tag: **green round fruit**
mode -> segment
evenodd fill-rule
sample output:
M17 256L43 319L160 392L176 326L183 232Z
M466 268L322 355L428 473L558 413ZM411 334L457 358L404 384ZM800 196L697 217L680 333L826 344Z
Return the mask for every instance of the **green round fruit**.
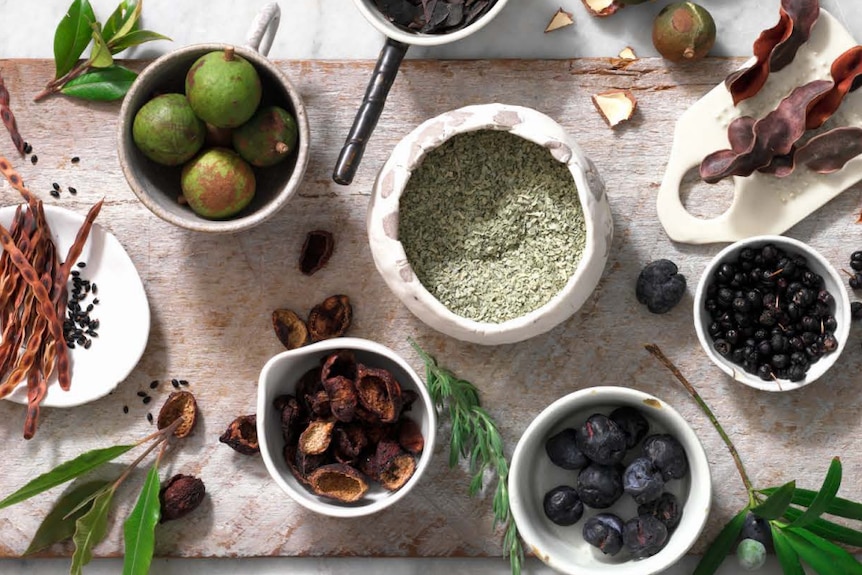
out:
M766 549L762 542L751 539L744 539L738 544L736 553L739 564L741 568L747 571L754 571L763 567L766 561Z
M240 155L244 159L254 166L265 167L274 165L282 161L290 155L295 149L298 137L298 128L295 120L289 112L277 106L267 106L259 109L249 121L233 131L232 143L234 148Z
M183 195L194 212L206 219L226 219L238 214L251 202L255 193L255 177L251 167L235 152L226 148L213 148L206 150L183 166L181 177L181 186Z
M234 52L233 48L229 47L223 51L211 52L200 57L192 66L186 75L185 86L186 95L193 110L198 117L218 128L234 128L246 122L254 113L260 102L262 91L260 77L252 64Z
M169 166L180 165L194 156L202 147L205 137L205 125L194 113L185 96L181 94L171 93L158 96L144 104L134 117L132 131L133 141L145 156L158 163Z
M692 2L677 2L667 6L661 10L654 21L652 35L653 43L658 52L665 58L672 61L696 60L705 57L714 44L716 37L716 28L714 20L706 9Z

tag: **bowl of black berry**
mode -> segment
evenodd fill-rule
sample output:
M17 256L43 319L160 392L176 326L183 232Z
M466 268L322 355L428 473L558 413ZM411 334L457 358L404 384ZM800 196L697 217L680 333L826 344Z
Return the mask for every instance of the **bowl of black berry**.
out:
M694 298L694 322L698 338L705 352L715 364L736 381L765 391L787 391L800 388L820 378L837 360L848 338L851 317L850 302L842 280L835 268L818 252L803 242L785 236L757 236L731 244L719 252L707 266L700 279Z
M537 557L560 573L583 575L650 575L663 572L686 554L699 536L708 517L711 504L711 477L705 452L697 436L680 414L660 399L634 389L608 386L584 389L562 397L543 410L527 428L514 451L509 477L511 511L524 541Z

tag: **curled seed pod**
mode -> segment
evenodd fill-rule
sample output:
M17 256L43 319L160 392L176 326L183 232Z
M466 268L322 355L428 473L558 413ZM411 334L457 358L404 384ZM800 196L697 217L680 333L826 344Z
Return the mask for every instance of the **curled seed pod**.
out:
M333 295L314 307L309 314L308 321L308 329L313 342L342 336L350 326L352 319L352 309L348 295Z
M159 496L161 505L161 522L177 519L186 515L198 507L204 499L206 491L202 480L193 476L176 474L161 488Z
M859 88L862 82L862 46L857 45L842 53L833 63L831 67L831 74L833 82L833 88L812 104L807 112L806 123L806 129L815 129L821 126L835 113L847 94Z
M182 438L188 436L191 432L195 425L197 416L197 406L195 398L191 392L185 391L180 391L171 393L162 406L158 415L157 422L157 427L164 430L180 418L184 419L178 425L173 432L174 437Z
M291 350L304 346L308 341L308 330L305 322L294 312L288 309L275 309L272 314L272 321L274 330L276 335L286 349Z
M256 427L256 415L252 414L238 417L230 423L224 433L220 436L219 441L226 444L236 451L245 455L253 455L259 453L259 446Z
M716 35L715 22L709 13L702 7L692 2L677 2L664 7L654 21L652 36L654 46L663 57L672 61L696 60L705 57L714 44Z

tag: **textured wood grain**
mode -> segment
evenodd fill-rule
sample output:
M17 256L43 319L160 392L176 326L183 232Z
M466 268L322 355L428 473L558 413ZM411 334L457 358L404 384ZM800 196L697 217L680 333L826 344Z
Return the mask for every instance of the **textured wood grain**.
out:
M309 110L313 138L311 160L302 192L276 217L256 229L234 236L209 236L179 230L153 216L134 198L119 169L115 147L117 104L89 104L54 98L36 106L29 100L53 73L48 61L0 61L22 134L39 156L39 163L16 162L26 181L48 203L59 203L82 213L99 198L107 199L99 221L114 233L129 252L145 283L153 313L151 338L139 367L112 395L86 406L68 410L46 409L39 433L31 443L21 439L22 406L0 401L0 439L3 455L0 491L5 494L51 466L86 449L137 439L150 431L145 414L158 409L174 377L188 379L201 407L202 423L165 465L164 474L179 472L201 475L209 494L202 508L185 519L159 526L157 553L172 556L332 555L430 556L499 556L500 533L491 531L490 499L469 499L465 471L446 468L447 427L440 429L439 450L425 479L402 503L370 520L339 520L315 516L289 500L269 478L259 457L240 456L216 440L234 416L254 411L258 370L281 347L270 328L270 310L286 306L302 312L332 293L347 293L356 304L352 335L378 340L402 353L418 370L421 366L405 339L411 335L445 364L482 388L485 405L500 422L509 453L532 418L551 401L574 390L599 384L631 386L658 395L679 410L700 435L710 458L715 486L714 511L696 552L746 500L729 455L705 417L666 371L642 349L643 343L657 342L699 388L735 440L756 482L766 487L795 477L801 486L818 487L831 455L842 455L847 476L841 495L862 498L862 421L858 416L858 373L862 366L857 329L835 368L817 384L791 394L767 395L728 380L699 350L691 320L691 295L703 267L719 246L674 245L659 226L654 206L677 115L740 63L735 60L712 60L667 70L661 60L643 59L621 71L599 59L567 61L406 61L352 187L339 187L329 177L374 63L370 62L279 62L280 67L298 84ZM395 142L424 119L462 105L492 101L531 106L560 121L577 138L606 181L616 227L612 252L599 288L579 313L547 334L520 344L492 347L464 344L431 331L413 317L387 289L374 268L365 237L365 210L373 178ZM788 232L814 246L836 265L844 265L853 249L862 247L862 228L855 223L860 188L848 191ZM689 294L679 307L663 317L650 314L634 300L634 282L642 264L662 256L675 260L689 281ZM0 556L20 556L56 492L0 512ZM612 132L592 107L589 95L608 88L632 88L639 101L639 113L627 124ZM336 233L336 250L327 267L310 278L297 273L297 260L306 231L320 227ZM687 202L699 214L718 214L729 201L728 186L693 189ZM119 521L96 553L101 556L122 554ZM135 394L155 378L163 381L153 403L145 407ZM78 188L77 197L50 198L48 191L53 181ZM18 195L4 184L0 189L2 204L18 203ZM0 133L0 154L16 157L8 136ZM120 494L124 510L133 504L128 488ZM50 555L69 555L68 546L55 546Z

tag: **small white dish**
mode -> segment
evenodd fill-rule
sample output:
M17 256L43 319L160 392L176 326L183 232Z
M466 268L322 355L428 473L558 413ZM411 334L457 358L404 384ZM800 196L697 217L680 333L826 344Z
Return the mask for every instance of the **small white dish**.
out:
M766 391L788 391L800 388L813 382L823 375L836 361L841 354L849 336L851 319L850 314L850 302L842 278L832 265L818 252L803 242L789 237L767 235L754 237L730 244L713 257L700 278L695 294L693 307L694 323L698 339L707 356L723 371L734 380L754 388ZM713 340L707 332L711 318L705 306L706 292L715 271L722 262L735 257L744 247L760 248L768 243L773 244L787 252L804 256L810 269L823 277L825 287L835 299L835 316L838 326L834 334L838 342L838 347L810 366L803 380L796 382L784 379L772 381L765 381L756 375L746 372L743 368L718 354L713 347Z
M564 396L545 408L529 425L521 437L513 454L508 483L512 513L527 548L551 568L568 575L651 575L663 572L685 555L698 538L709 516L712 489L709 465L703 446L694 431L680 414L664 402L644 392L624 387L605 386L583 389ZM555 466L547 456L545 445L547 439L566 428L579 426L594 413L609 414L614 408L631 405L641 411L650 424L649 434L667 433L675 437L685 449L689 465L689 475L668 485L668 490L676 495L683 509L680 523L670 535L667 544L655 555L642 559L627 559L625 549L615 556L607 556L584 541L582 534L584 520L600 512L618 513L623 522L637 515L637 504L626 494L608 510L585 509L583 517L574 525L563 527L552 523L543 512L543 497L547 491L559 485L577 485L578 472ZM629 461L637 446L629 452L624 461Z
M150 311L145 290L134 264L116 237L95 222L78 261L87 263L85 268L72 268L79 270L82 278L97 284L99 304L94 306L91 317L99 320L98 337L93 337L91 347L87 349L77 346L69 351L72 368L72 377L69 392L59 388L56 372L50 377L47 394L41 405L48 407L73 407L99 399L113 390L131 373L145 350L150 330ZM45 214L61 261L65 256L84 220L84 216L66 209L50 205L44 205ZM27 405L27 384L22 384L4 399ZM0 222L8 228L14 215L16 206L0 207ZM92 295L84 303L92 303Z

